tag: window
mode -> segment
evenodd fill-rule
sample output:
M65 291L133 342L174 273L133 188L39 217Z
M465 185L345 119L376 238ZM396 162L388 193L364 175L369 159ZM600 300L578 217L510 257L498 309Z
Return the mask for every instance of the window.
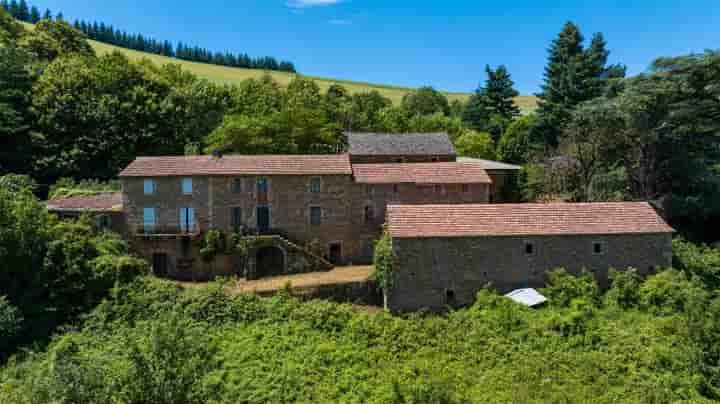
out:
M319 207L311 207L310 210L310 221L311 225L320 225L322 220L322 209Z
M425 185L422 186L418 185L418 187L423 195L428 196L432 195L434 188L433 186L429 186Z
M155 208L143 208L143 225L144 233L152 233L155 231L156 221L156 213Z
M374 193L374 189L373 185L369 184L368 183L365 187L365 191L366 195L372 195Z
M393 187L393 191L395 194L399 193L399 186L398 184L394 184Z
M435 185L434 188L434 190L437 195L441 195L444 196L447 194L446 189L447 188L443 185Z
M242 180L239 178L234 178L231 185L231 192L234 193L241 193L242 191Z
M195 229L195 221L194 208L180 208L180 226L181 232L186 233L192 233Z
M605 247L603 242L593 242L593 254L596 255L600 255L604 254L605 251Z
M192 178L183 178L181 182L182 193L185 195L192 195L193 193L193 182Z
M239 207L232 207L231 210L231 224L233 231L238 232L239 230L242 226L242 209Z
M310 184L310 192L314 193L318 193L321 192L321 179L319 178L312 178Z
M525 242L524 248L526 256L527 255L534 255L535 253L535 247L534 243L530 242Z
M263 178L257 180L257 189L258 193L267 193L268 191L268 183L267 179Z
M151 195L155 193L156 189L156 187L155 180L151 179L145 179L144 182L144 194L147 195Z
M463 184L462 187L462 192L464 193L468 193L470 192L470 188L469 184Z
M364 212L364 218L366 223L370 223L374 222L375 217L374 213L374 209L373 206L366 206Z

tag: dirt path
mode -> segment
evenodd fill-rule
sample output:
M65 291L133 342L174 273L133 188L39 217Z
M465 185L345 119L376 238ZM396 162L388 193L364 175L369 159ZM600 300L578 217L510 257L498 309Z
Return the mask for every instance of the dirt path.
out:
M352 266L348 267L338 267L328 272L318 272L302 274L282 276L249 281L241 278L235 285L230 287L230 292L262 292L279 290L289 281L293 288L299 288L338 284L348 283L363 282L367 281L374 271L374 267L370 266Z

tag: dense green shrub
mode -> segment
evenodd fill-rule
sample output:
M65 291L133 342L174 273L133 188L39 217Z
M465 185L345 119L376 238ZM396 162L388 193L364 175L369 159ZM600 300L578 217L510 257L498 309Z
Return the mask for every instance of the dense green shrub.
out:
M686 274L675 269L670 269L659 273L650 277L640 286L639 293L641 307L654 313L664 315L668 315L676 313L685 313L692 299L705 297L707 293L699 282L691 280Z
M21 329L22 318L18 309L10 304L5 296L0 296L0 351L4 352L8 349L11 343Z
M574 299L583 299L593 305L597 305L600 300L600 294L599 289L594 277L590 273L583 271L579 276L569 273L563 268L558 268L547 273L547 286L543 289L543 293L548 299L551 305L558 307L569 307Z
M639 289L642 282L642 278L638 274L636 269L630 268L620 271L611 268L609 271L609 278L612 285L605 295L605 304L614 305L623 309L627 309L638 306L639 301Z
M674 255L673 262L673 267L683 271L690 277L695 276L699 277L707 288L712 289L720 289L720 249L714 248L704 245L699 245L688 242L681 238L673 239L673 251Z
M0 373L0 402L27 403L66 402L170 402L250 403L283 402L451 403L524 402L702 402L703 379L696 361L697 351L684 321L662 321L651 313L600 308L576 298L569 307L529 309L489 290L480 291L475 305L443 316L415 315L405 318L382 313L370 314L347 305L316 301L304 302L285 296L262 298L252 295L225 296L221 282L204 289L182 290L172 283L147 277L117 288L90 316L82 329L57 338L47 350L13 360Z

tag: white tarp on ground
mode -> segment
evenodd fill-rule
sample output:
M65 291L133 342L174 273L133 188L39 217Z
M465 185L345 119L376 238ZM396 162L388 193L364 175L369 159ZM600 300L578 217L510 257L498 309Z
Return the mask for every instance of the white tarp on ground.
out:
M534 289L530 288L522 289L515 290L505 295L507 297L513 300L518 303L522 304L526 306L533 307L541 304L546 302L548 298L546 298Z

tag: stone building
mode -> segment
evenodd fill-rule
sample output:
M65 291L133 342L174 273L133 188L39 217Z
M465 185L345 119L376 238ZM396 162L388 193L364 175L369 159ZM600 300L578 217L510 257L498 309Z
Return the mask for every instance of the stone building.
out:
M95 226L100 229L107 229L118 233L123 236L127 234L126 227L126 222L123 210L122 195L120 192L100 192L87 195L78 195L67 197L56 198L49 201L46 206L50 212L55 212L61 219L76 219L83 215L89 216L92 219Z
M366 133L346 132L348 151L352 164L381 163L407 163L452 162L456 161L457 153L447 133L424 133L402 134Z
M369 263L372 259L374 241L381 231L386 204L393 201L407 203L487 203L491 181L479 163L351 164L350 154L332 155L200 156L140 157L119 174L123 190L123 204L130 243L134 251L147 258L159 275L182 279L207 279L219 275L235 274L256 277L314 270L319 265L310 265L322 258L321 268L330 264ZM248 262L223 253L207 263L200 259L201 236L212 228L226 235L238 233L262 236L264 247L250 252ZM310 243L320 246L322 257L308 254Z
M388 207L388 226L394 254L394 285L389 296L389 305L393 310L406 311L428 308L437 310L449 305L464 305L472 302L478 290L489 284L504 292L523 287L540 287L544 285L546 271L560 267L576 273L584 269L591 271L602 285L606 284L609 268L625 269L632 266L645 276L658 268L671 266L672 257L671 229L648 203L579 203L575 204L475 204L453 205L392 205Z

